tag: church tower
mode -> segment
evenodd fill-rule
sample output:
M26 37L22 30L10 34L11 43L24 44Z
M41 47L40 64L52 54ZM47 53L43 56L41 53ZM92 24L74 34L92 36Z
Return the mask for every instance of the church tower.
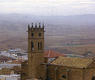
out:
M32 22L32 25L30 25L32 26L28 25L28 75L31 80L33 78L40 79L44 80L45 75L44 70L45 72L44 65L41 64L44 63L44 23L42 26L39 22L39 25L35 24L34 26Z

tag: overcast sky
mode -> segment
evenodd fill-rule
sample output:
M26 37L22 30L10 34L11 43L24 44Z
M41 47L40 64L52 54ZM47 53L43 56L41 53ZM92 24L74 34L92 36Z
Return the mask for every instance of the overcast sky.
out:
M22 13L26 14L29 13L27 14L38 15L47 15L45 16L50 15L71 15L86 14L95 14L95 0L0 0L0 13Z

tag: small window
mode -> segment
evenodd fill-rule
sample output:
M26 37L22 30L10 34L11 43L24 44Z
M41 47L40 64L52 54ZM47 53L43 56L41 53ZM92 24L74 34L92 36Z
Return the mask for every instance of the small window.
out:
M95 80L95 76L94 77L93 75L92 80Z
M41 37L41 33L39 33L39 37Z
M21 74L25 76L26 74L27 73L23 73Z
M33 38L34 34L34 33L31 34Z
M66 76L64 75L62 75L62 78L66 79Z

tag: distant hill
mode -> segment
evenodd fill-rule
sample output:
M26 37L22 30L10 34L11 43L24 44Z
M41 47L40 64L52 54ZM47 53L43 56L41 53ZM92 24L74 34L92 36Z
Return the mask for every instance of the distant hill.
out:
M38 16L32 15L26 14L28 15L22 14L0 14L0 48L3 49L19 47L22 48L27 49L27 25L33 23L31 22L38 23L40 22L45 24L45 43L46 41L45 47L47 48L49 48L54 47L52 48L59 46L57 47L61 46L61 47L68 44L90 44L95 43L95 14L81 15L65 16ZM86 39L86 43L85 41Z

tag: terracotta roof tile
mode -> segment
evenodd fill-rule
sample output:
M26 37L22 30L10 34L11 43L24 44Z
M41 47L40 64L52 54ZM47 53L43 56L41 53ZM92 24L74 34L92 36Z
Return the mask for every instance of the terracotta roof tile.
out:
M47 50L49 51L45 51L45 53L44 57L51 58L55 58L61 56L66 56L64 54L51 50Z
M79 57L76 58L72 57L74 58L68 57L63 57L61 56L59 57L50 64L52 64L65 66L70 67L80 68L84 68L89 67L87 66L93 62L94 61L90 58L77 58Z

